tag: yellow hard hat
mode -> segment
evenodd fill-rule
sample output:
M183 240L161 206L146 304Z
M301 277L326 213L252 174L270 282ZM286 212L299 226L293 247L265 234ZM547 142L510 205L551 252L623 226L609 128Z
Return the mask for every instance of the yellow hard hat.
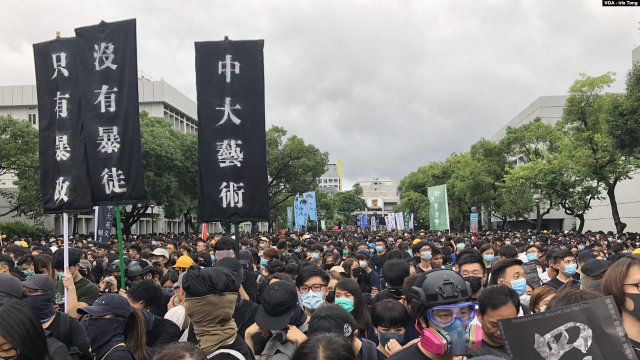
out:
M4 239L8 236L5 234L4 234L2 235L2 239Z
M191 267L191 266L195 264L194 260L190 257L186 255L183 255L178 258L176 262L175 267L179 268L183 268L187 269Z
M28 245L23 239L21 242L20 240L20 245L25 248L29 247L28 246Z
M632 254L640 254L640 248L636 249L635 249Z
M412 243L412 245L415 245L421 242L423 240L419 239L415 239Z

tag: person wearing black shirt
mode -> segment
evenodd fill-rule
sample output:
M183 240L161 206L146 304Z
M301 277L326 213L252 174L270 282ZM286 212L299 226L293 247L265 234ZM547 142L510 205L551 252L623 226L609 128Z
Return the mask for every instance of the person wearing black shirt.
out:
M567 282L573 279L573 275L577 273L577 264L575 255L571 251L564 249L566 250L559 250L554 253L552 258L552 262L551 266L558 271L558 275L554 278L544 284L553 288L557 290L563 285Z
M482 331L478 329L480 325L474 323L475 315L475 303L471 301L471 287L456 271L445 269L435 269L419 275L412 288L411 305L412 312L417 319L415 325L421 331L420 341L409 346L388 358L392 360L441 360L450 359L454 356L463 356L468 354L469 350L478 350L474 345L480 340L476 338ZM433 332L432 336L425 336L424 332ZM464 334L471 334L470 338Z
M374 270L379 274L381 274L383 267L385 263L388 259L387 246L386 242L382 239L377 239L375 243L376 254L371 257L371 261L374 265Z
M480 349L472 351L473 356L493 355L502 358L508 358L507 352L498 325L499 320L517 317L520 305L520 301L516 292L504 285L494 285L488 287L481 292L478 298L478 318L482 326L483 332L483 336L482 345Z

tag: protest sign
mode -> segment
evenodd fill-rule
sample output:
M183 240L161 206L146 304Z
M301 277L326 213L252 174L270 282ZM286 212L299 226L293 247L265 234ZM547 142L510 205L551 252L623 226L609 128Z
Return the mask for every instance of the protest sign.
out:
M636 359L634 351L627 337L614 300L611 296L596 299L540 313L514 318L499 320L500 331L505 336L505 345L510 358L521 360L563 360Z

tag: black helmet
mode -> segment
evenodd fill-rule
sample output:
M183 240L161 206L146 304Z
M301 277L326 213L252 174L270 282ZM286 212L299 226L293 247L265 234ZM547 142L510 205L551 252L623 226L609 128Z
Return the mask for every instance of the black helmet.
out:
M132 261L127 265L126 272L126 278L132 278L138 276L144 276L149 273L155 274L155 269L152 264L148 261L144 259L139 259Z
M119 259L113 261L108 265L108 269L107 269L109 274L118 273L120 273L120 263ZM125 270L125 275L127 271L127 267L129 264L129 260L128 258L124 258Z
M464 280L462 276L453 270L445 269L434 269L419 276L411 289L411 308L415 315L419 315L428 309L435 306L452 304L464 301L469 301L472 295L470 284Z

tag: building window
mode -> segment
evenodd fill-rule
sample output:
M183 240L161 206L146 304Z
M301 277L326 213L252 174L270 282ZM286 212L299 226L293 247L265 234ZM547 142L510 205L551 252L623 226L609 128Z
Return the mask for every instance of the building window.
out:
M28 119L31 125L37 125L37 114L35 113L29 113L28 115Z

